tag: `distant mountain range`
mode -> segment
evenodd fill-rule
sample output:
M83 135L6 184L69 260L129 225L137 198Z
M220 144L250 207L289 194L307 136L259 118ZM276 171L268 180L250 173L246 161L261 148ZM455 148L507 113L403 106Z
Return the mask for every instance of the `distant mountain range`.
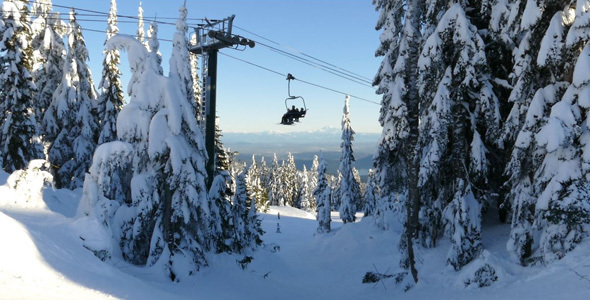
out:
M289 152L294 155L298 169L302 169L303 165L310 168L314 155L323 154L328 163L328 173L335 174L338 168L340 156L341 133L340 129L330 127L310 132L302 132L282 133L269 131L252 133L224 132L222 140L226 148L239 152L238 157L240 161L250 162L254 154L258 161L263 155L268 165L272 162L273 154L276 153L279 160L284 160ZM356 160L355 166L363 176L372 168L372 157L376 150L380 134L376 133L356 133L354 137L353 148Z

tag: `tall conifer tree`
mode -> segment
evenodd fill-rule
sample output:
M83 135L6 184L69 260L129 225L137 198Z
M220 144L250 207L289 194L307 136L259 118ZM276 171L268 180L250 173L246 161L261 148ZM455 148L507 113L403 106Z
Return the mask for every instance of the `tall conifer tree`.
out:
M341 203L339 209L340 217L345 224L356 220L357 203L359 203L361 199L359 182L357 180L354 175L353 168L353 164L355 160L352 147L352 143L355 133L350 124L349 96L346 96L342 120L342 131L341 154L340 165L339 170L342 177L340 181L340 194Z
M203 111L202 113L203 105L201 98L202 90L199 75L199 55L190 51L190 65L191 73L193 81L193 85L194 99L198 103L197 108L198 108L197 113L197 119L201 122ZM196 45L197 42L195 33L191 34L190 45L192 46Z
M420 241L426 246L434 247L441 231L441 222L445 224L446 232L455 244L449 254L449 263L458 270L477 255L482 247L481 242L481 210L488 200L488 195L494 191L488 191L492 175L488 154L499 136L501 119L499 102L492 85L485 50L485 44L473 22L478 22L477 7L472 4L463 4L455 3L447 7L435 28L425 42L418 65L420 70L419 85L422 110L420 125L420 171L419 184L422 196ZM445 217L441 221L441 209Z
M298 189L297 178L297 171L294 157L289 151L287 158L287 162L283 161L283 164L281 168L281 193L282 201L281 205L287 205L292 207L296 207L296 198Z
M273 161L269 171L269 177L268 186L270 205L276 206L281 205L282 193L282 187L280 177L281 179L281 167L278 162L278 159L275 152L273 156Z
M138 15L137 17L138 21L137 38L140 43L145 43L145 30L144 26L143 13L142 3L140 0L138 8Z
M313 193L316 201L316 208L318 224L317 233L327 233L331 231L331 208L330 204L331 200L331 189L327 179L326 174L327 164L322 155L320 155L318 169L318 183Z
M161 65L162 61L162 57L159 50L158 29L158 25L156 22L152 21L148 30L147 37L147 46L149 53L151 59L155 61L158 69L158 72L161 76L163 73L163 69Z
M97 97L91 73L87 62L89 58L88 53L82 33L82 29L76 20L75 12L71 10L70 15L68 41L68 53L64 67L62 80L55 92L51 104L46 111L43 120L49 134L57 137L50 144L48 156L52 166L57 187L74 189L82 186L85 174L90 166L98 137L98 120L92 111Z
M60 19L60 13L51 13L52 5L51 0L36 0L32 7L32 12L36 17L32 24L33 36L32 44L35 60L33 68L33 78L37 88L37 92L35 95L35 111L40 125L44 113L51 101L54 92L62 79L63 69L66 56L66 50L63 39L68 29L67 24ZM45 134L45 141L52 142L56 136L47 135L47 132L41 128L42 133Z
M29 1L25 0L4 1L1 12L4 30L0 41L1 65L7 67L2 69L0 76L0 95L2 95L2 104L0 108L3 114L0 120L0 166L8 173L25 168L30 160L44 157L40 139L40 133L35 112L34 98L36 90L31 73L33 66L33 50L31 45L32 37L28 7Z
M564 193L561 197L569 198L571 184L579 185L575 179L564 181L563 189L552 184L559 173L559 168L552 160L560 161L566 164L574 164L576 152L580 153L579 136L576 132L580 130L579 126L577 97L571 84L575 62L588 38L583 29L585 17L577 18L586 14L584 6L567 1L522 1L520 7L524 10L520 25L520 39L514 52L515 60L512 76L515 83L509 99L514 104L511 112L504 124L503 142L513 140L513 147L505 172L509 179L506 185L510 192L504 202L512 211L512 229L507 247L514 259L524 265L535 250L533 245L541 239L543 257L549 261L553 259L551 251L545 251L552 247L548 233L539 238L535 232L540 229L547 230L551 223L544 219L555 213L549 212L548 199L554 197L557 192ZM556 146L554 138L548 138L546 132L550 128L560 133L561 141ZM570 165L571 170L581 170ZM582 189L574 188L580 192L584 193ZM555 250L562 253L567 250ZM562 242L563 238L556 238Z
M194 83L191 69L190 56L188 49L188 41L187 37L188 31L188 26L186 22L188 12L187 11L184 5L179 9L180 15L176 23L176 31L173 38L173 48L172 55L169 62L170 66L170 72L169 76L175 80L180 84L180 88L183 94L194 109L196 118L198 118L198 113L199 108L195 100Z
M97 111L101 129L98 142L100 144L116 140L117 136L116 120L125 102L123 90L120 77L121 73L119 69L120 63L120 55L118 49L105 49L104 54L102 77L99 86L99 90L98 107ZM119 32L117 25L117 15L116 0L111 0L109 15L107 22L106 38L108 40Z
M419 117L418 62L421 47L423 43L422 32L428 33L432 28L421 28L421 22L425 16L426 10L424 1L375 0L375 4L380 13L376 29L382 30L380 46L375 54L384 58L373 83L378 87L377 93L383 95L379 120L383 129L375 159L376 173L382 192L378 205L380 217L376 219L381 227L387 228L392 220L388 217L396 202L402 202L404 215L404 229L399 247L402 253L400 264L401 268L411 273L414 282L418 282L418 275L415 266L413 239L417 237L416 229L419 225L420 193L418 185L419 163L417 155L417 149L419 133L418 122ZM434 14L435 21L438 15Z
M219 126L219 121L218 116L216 120L215 135L215 144L214 142L215 150L215 160L216 173L219 173L223 171L229 171L231 162L229 150L225 148L223 143L221 139L223 135L221 130Z
M378 196L378 187L375 182L372 169L370 170L368 176L364 194L363 196L364 200L364 207L363 211L364 213L364 217L370 216L374 215L376 208L376 200Z
M527 11L541 10L540 17L533 19L532 38L539 37L540 43L535 45L537 56L532 61L532 67L542 71L534 75L541 86L536 92L528 108L526 122L518 136L510 165L506 172L515 171L511 178L515 184L512 191L514 208L511 237L508 243L509 252L524 265L528 262L532 252L540 255L532 260L542 259L546 263L561 258L583 240L583 225L590 223L590 210L587 206L588 184L587 174L588 170L584 152L588 142L587 138L585 86L589 79L585 71L588 67L588 51L583 49L588 44L590 23L587 17L589 7L585 1L553 3L545 0L537 3L527 3ZM521 156L528 156L520 163L515 159ZM532 182L524 174L532 175Z

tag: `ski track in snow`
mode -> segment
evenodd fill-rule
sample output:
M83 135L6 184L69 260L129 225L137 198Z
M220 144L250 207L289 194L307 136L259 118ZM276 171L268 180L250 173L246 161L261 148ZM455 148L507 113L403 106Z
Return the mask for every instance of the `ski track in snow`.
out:
M171 283L158 270L134 266L115 258L108 262L102 262L83 246L79 232L93 229L73 219L82 190L73 191L45 189L43 198L48 208L25 208L10 204L11 193L4 184L0 189L0 299L283 299L529 299L587 299L590 294L590 243L586 241L564 259L548 266L521 267L510 261L505 246L510 226L484 217L483 243L501 278L491 286L478 289L464 288L460 278L462 271L456 272L444 264L450 244L447 238L442 238L435 249L418 249L417 254L420 278L417 286L406 293L390 279L374 284L361 284L362 277L368 270L391 274L396 273L398 258L396 251L400 228L394 228L387 232L374 228L370 219L344 226L339 220L337 211L332 213L332 233L316 234L317 222L312 214L288 207L271 207L269 211L261 214L265 246L252 253L254 260L243 271L237 263L244 255L209 255L209 265L189 280L179 283ZM7 174L0 172L0 185L6 182ZM281 232L277 233L277 222Z

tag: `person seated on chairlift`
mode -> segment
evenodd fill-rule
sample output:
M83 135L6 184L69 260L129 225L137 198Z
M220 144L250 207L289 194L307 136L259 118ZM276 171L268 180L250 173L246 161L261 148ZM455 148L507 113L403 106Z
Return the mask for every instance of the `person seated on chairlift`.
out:
M304 117L305 115L306 110L304 108L300 108L300 109L295 108L295 105L293 105L291 111L292 114L296 122L299 122L299 118Z
M293 119L298 115L296 111L297 111L294 104L291 109L287 109L287 111L283 116L281 122L283 124L291 124L293 123Z
M307 111L303 108L297 109L294 104L293 106L292 104L292 108L287 110L287 112L283 115L281 123L284 124L292 124L295 120L295 122L299 122L299 118L304 117L306 112Z

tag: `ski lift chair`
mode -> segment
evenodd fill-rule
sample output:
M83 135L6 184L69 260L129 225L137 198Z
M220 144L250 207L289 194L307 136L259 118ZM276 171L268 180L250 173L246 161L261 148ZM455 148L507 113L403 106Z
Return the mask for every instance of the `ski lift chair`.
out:
M281 120L281 124L286 125L292 125L296 122L299 122L299 119L305 117L308 109L307 109L305 101L303 97L299 96L292 96L290 93L290 81L296 79L289 73L286 79L288 80L288 96L285 100L285 105L287 112L283 116ZM293 103L291 110L289 107L289 101L293 101L295 102L300 101L302 105L301 109L297 109Z

